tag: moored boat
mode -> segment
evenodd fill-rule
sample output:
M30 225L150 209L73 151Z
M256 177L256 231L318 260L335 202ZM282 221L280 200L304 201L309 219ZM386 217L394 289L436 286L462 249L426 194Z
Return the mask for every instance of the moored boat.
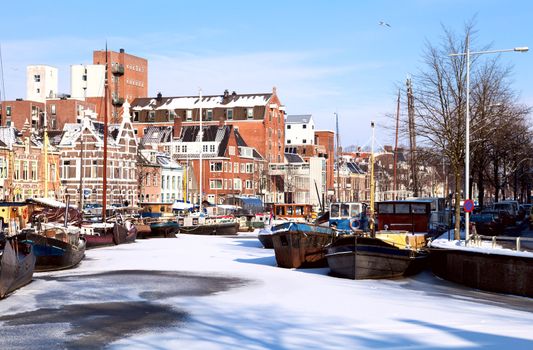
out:
M146 237L156 237L171 238L175 238L180 229L180 226L177 221L171 220L157 220L149 223L150 229L150 234Z
M186 216L184 217L178 217L179 229L179 233L203 235L237 235L239 228L239 223L233 219L228 217L213 218L209 218L194 216Z
M38 233L35 229L24 229L19 236L26 242L32 244L34 253L36 257L35 271L49 271L67 269L78 265L83 258L85 253L86 243L85 238L81 237L79 233L79 228L75 227L63 227L58 226L54 227L49 227Z
M287 222L276 226L272 236L273 245L278 266L286 268L313 267L326 267L327 263L325 256L325 247L331 243L335 234L332 228L305 223Z
M0 300L8 294L25 285L31 282L35 265L36 258L33 252L32 245L22 241L18 238L10 238L6 239L5 244L0 254Z
M423 269L427 261L428 254L425 250L406 247L401 247L391 242L387 242L378 238L354 235L339 238L328 247L326 256L328 264L331 270L331 274L335 276L354 279L368 279L393 278L412 275L417 273Z
M274 248L272 238L272 233L271 229L261 229L258 233L258 239L261 243L265 249L272 249Z

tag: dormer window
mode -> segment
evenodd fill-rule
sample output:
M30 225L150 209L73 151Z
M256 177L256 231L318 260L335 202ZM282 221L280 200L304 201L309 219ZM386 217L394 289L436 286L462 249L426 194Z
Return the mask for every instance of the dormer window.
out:
M247 115L247 119L253 119L253 108L247 108L246 111Z
M233 109L228 109L227 108L226 113L227 120L233 120Z
M206 115L206 119L207 121L211 121L213 118L213 111L212 109L208 109Z
M186 119L187 121L191 121L192 119L192 110L186 110Z

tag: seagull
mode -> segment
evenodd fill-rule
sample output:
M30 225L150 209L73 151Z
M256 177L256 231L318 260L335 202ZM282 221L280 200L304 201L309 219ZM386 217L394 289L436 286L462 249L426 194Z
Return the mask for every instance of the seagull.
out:
M379 25L384 26L391 27L389 24L383 21L381 21L380 20Z

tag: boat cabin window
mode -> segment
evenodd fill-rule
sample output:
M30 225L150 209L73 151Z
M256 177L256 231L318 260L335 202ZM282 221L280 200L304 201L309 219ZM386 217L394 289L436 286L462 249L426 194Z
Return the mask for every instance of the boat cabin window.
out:
M285 209L287 209L287 215L293 215L293 207L291 206L289 206Z
M412 204L411 207L412 213L415 214L425 214L426 212L426 205L424 204Z
M339 217L339 204L332 204L330 210L330 216L333 217Z
M350 206L351 208L350 213L350 217L355 217L359 215L360 213L360 208L358 204L351 204Z
M302 215L304 214L304 210L303 206L296 206L295 209L295 215Z
M379 204L378 211L381 214L390 214L394 213L394 204L390 203L385 203L387 204Z
M401 203L403 204L396 204L396 208L395 213L398 214L409 214L410 212L410 207L409 203L405 204Z
M275 212L276 216L283 216L285 215L285 211L283 210L286 209L282 206L277 206Z
M349 215L349 204L341 204L341 216L344 217L348 217Z

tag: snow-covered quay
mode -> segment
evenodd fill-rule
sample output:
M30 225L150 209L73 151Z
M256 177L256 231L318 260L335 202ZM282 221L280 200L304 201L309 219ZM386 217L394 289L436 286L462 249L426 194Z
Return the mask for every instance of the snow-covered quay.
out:
M288 270L276 267L273 250L263 249L257 239L241 236L236 238L205 236L180 235L177 239L140 240L132 244L86 251L86 257L78 268L59 272L35 274L33 282L0 302L0 349L104 348L121 349L432 349L533 349L533 299L481 292L440 280L427 271L412 278L393 280L370 280L356 281L329 277L327 269Z

